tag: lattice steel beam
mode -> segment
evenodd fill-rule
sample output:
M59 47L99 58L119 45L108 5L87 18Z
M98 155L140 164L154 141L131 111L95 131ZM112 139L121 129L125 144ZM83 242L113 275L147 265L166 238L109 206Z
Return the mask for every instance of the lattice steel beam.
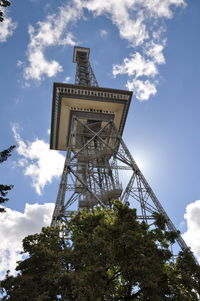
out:
M148 223L154 219L154 212L159 213L165 216L167 227L170 231L177 231L174 225L143 175L132 156L121 136L127 113L130 101L128 95L124 96L120 90L111 93L104 89L99 88L95 91L84 88L67 86L56 89L56 109L53 115L55 120L59 122L59 95L61 94L66 101L66 107L71 102L67 99L72 99L78 103L77 107L70 108L70 124L68 125L69 131L66 141L67 148L67 153L57 199L53 215L51 226L64 223L71 216L70 211L76 202L77 205L75 210L85 208L89 210L98 205L104 208L110 208L112 199L118 199L125 203L129 202L131 206L136 208L138 218L143 220ZM89 48L75 47L73 61L77 63L76 76L76 84L89 87L98 86L98 84L89 62ZM101 102L102 106L107 102L113 104L114 112L99 110L96 104ZM122 125L116 128L116 116L119 111L115 108L124 105L123 114L121 115ZM123 191L120 179L120 175L123 171L130 175ZM184 250L188 247L180 234L176 240L181 249ZM52 135L52 141L51 145L56 148L59 144L57 141L59 137ZM62 124L54 121L52 128L55 134ZM128 104L125 105L126 100Z
M98 87L98 83L89 61L89 54L90 50L89 48L79 47L75 47L74 50L74 56L73 61L77 63L75 79L75 84L81 85L84 86L94 86Z

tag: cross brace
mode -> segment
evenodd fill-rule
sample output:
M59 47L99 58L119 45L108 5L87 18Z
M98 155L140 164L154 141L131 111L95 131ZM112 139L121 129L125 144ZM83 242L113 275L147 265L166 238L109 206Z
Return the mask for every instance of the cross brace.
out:
M78 210L85 208L89 210L98 204L104 208L109 208L111 199L119 199L124 203L129 202L133 207L137 207L137 212L138 218L148 221L153 219L153 212L161 213L165 218L167 222L167 226L170 231L177 231L177 230L137 165L122 138L117 131L113 121L105 122L100 127L96 127L97 131L94 130L94 123L92 126L83 123L80 119L74 118L72 128L80 130L78 131L72 131L69 144L70 146L67 151L65 163L51 225L54 226L67 218L71 206L78 202ZM127 169L130 175L128 183L122 192L122 185L119 181L119 172L123 171L127 173ZM182 251L188 247L180 234L176 240ZM81 135L84 131L85 136Z

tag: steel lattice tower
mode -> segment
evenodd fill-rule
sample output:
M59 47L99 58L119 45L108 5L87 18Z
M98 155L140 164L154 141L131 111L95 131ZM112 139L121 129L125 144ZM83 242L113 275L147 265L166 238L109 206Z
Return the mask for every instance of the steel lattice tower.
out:
M123 203L130 202L137 210L137 217L146 221L153 219L153 213L156 212L163 214L167 221L167 226L170 231L177 231L175 227L140 170L123 140L122 135L132 95L130 91L103 88L99 87L93 71L89 62L89 48L75 47L73 61L77 64L75 85L69 84L54 83L53 96L52 125L51 123L51 149L66 150L66 157L62 176L51 224L53 226L66 221L69 217L70 209L76 202L78 210L85 208L89 210L98 204L104 208L109 208L111 199L120 199ZM125 173L129 176L129 180L123 190L119 175L121 172ZM178 244L182 250L188 248L180 234L177 239Z

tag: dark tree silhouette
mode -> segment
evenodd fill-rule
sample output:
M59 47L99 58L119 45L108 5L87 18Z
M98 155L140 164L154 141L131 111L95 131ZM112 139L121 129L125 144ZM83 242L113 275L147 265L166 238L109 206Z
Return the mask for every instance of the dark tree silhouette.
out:
M11 2L10 4L10 1L6 0L0 0L0 5L1 7L5 7L10 6ZM3 13L0 9L0 22L3 22L4 18L3 17Z
M13 185L6 185L0 184L0 204L4 204L7 200L8 202L8 198L6 198L6 196L9 190L11 190L13 187ZM8 149L4 150L1 152L0 153L0 163L1 163L7 160L7 159L11 154L12 150L16 147L14 146L10 146ZM5 209L0 207L0 213L3 212L5 212Z

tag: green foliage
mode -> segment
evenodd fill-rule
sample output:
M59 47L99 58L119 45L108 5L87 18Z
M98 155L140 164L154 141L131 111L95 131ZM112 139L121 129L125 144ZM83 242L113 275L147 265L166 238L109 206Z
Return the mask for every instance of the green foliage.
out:
M26 237L23 242L24 253L29 255L26 259L18 263L16 270L19 275L13 276L8 274L1 284L4 296L1 300L20 301L32 300L37 301L43 300L82 301L140 300L145 301L163 301L167 300L176 301L196 301L200 292L200 267L196 265L189 250L180 253L176 261L172 263L172 254L167 247L177 234L166 231L166 225L162 216L155 214L155 223L150 226L144 222L139 222L136 217L136 211L118 201L113 203L113 208L108 210L97 208L91 212L81 211L67 224L64 230L66 237L60 237L58 228L43 228L41 233Z
M2 204L6 202L7 200L8 202L8 198L6 198L6 196L9 190L11 190L13 187L13 185L6 185L0 184L0 204ZM1 152L0 153L0 163L1 163L7 160L7 159L11 154L12 150L16 147L14 146L10 146L8 149L4 150ZM5 209L0 207L0 213L5 212Z

